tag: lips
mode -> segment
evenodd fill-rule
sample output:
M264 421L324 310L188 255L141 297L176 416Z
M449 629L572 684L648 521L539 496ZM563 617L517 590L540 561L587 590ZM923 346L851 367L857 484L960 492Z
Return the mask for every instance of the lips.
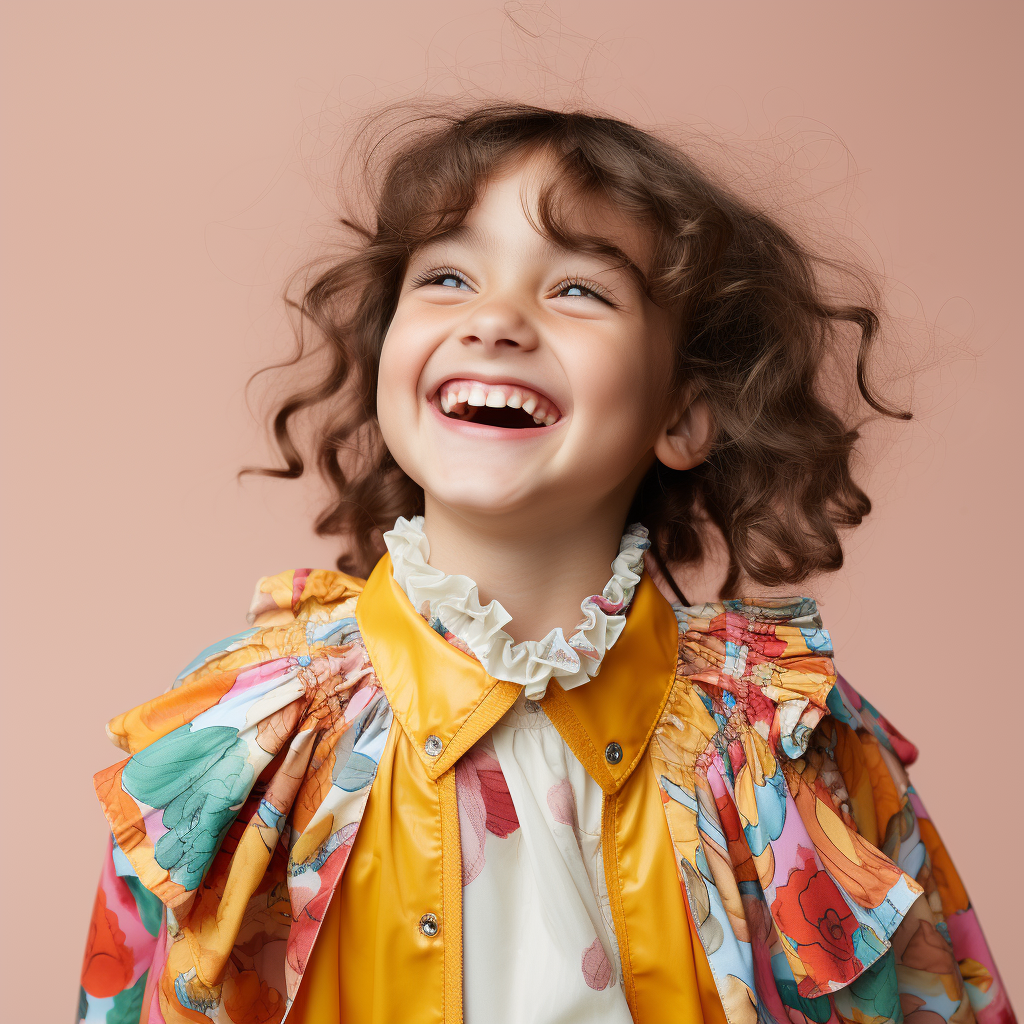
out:
M488 382L473 378L454 377L444 380L433 395L432 402L446 417L487 425L517 429L552 426L561 419L561 412L551 399L538 390L518 382Z

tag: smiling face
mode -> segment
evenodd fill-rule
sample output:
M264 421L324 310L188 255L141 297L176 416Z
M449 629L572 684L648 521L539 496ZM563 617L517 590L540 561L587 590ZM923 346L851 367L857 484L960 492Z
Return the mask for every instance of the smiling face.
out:
M385 442L401 468L424 489L427 520L438 504L465 518L513 517L540 524L556 515L578 518L602 509L625 517L638 483L654 459L656 443L665 430L672 362L672 323L668 314L646 298L633 274L594 255L557 247L534 227L523 205L532 211L549 162L539 156L490 180L461 227L413 252L381 354L378 385L378 418ZM643 239L610 211L592 210L602 234L642 266Z

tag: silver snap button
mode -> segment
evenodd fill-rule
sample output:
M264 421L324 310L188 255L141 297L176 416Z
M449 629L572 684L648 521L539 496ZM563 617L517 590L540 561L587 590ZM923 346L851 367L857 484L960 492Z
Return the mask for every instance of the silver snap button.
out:
M623 756L623 752L621 746L616 742L612 742L607 745L605 752L605 756L606 760L609 764L616 765L620 763Z
M427 913L422 916L419 922L419 928L422 934L428 937L433 937L438 934L439 928L437 917L432 913Z
M425 752L432 757L436 757L442 752L443 744L440 738L435 735L430 735L426 740L424 746Z
M538 713L541 709L541 705L536 701L528 698L524 703L525 710L530 713Z

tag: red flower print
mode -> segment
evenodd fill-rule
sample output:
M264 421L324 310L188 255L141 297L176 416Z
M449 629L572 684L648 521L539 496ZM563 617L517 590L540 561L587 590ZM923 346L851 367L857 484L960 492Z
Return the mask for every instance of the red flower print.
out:
M126 945L126 936L119 926L116 914L107 908L105 891L101 886L97 891L84 960L81 983L87 993L98 998L114 996L130 985L134 964L134 953Z
M730 794L722 793L716 796L715 801L719 816L719 823L727 842L727 849L737 881L755 881L759 878L736 806Z
M582 971L587 985L593 990L602 990L608 987L612 976L612 967L599 938L595 938L594 942L584 951L582 958Z
M501 838L506 838L520 828L518 819L507 784L498 761L488 753L474 747L466 756L476 770L480 784L480 790L486 812L485 830Z
M784 655L787 645L786 641L775 637L775 624L754 622L735 612L725 612L714 617L710 623L709 634L717 638L730 641L740 646L745 646L752 652L762 655L764 659L776 659Z
M486 862L485 833L488 832L502 839L506 838L519 828L518 818L500 764L494 756L480 747L474 747L456 764L456 792L459 812L462 855L462 878L464 887L477 877Z
M786 883L778 887L772 905L772 913L779 927L796 946L798 955L806 967L810 976L799 984L800 995L810 996L819 994L816 979L827 978L833 981L848 982L856 978L863 965L854 955L853 935L859 927L856 919L827 873L817 867L813 851L800 847L797 852L803 864L791 870Z

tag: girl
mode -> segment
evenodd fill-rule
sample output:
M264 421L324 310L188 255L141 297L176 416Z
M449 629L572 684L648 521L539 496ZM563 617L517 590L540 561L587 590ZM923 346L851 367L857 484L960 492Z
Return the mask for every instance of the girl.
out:
M424 119L387 164L360 250L325 271L306 293L301 310L322 333L331 365L323 379L282 405L274 427L292 478L305 469L288 430L297 411L328 405L317 457L337 499L316 525L352 541L341 571L294 569L258 581L245 630L201 652L164 694L112 720L107 732L127 756L94 780L112 835L87 945L78 1018L89 1021L372 1022L872 1022L890 1020L1012 1022L1013 1013L963 886L906 772L917 750L834 670L830 642L811 598L741 597L842 565L838 528L858 524L871 506L849 472L856 434L823 394L821 369L850 328L859 334L858 387L868 404L889 413L865 382L865 362L879 323L877 303L841 304L823 283L825 269L791 234L706 176L679 150L617 119L493 104L464 115ZM666 566L704 564L716 536L729 557L719 602L689 603Z

